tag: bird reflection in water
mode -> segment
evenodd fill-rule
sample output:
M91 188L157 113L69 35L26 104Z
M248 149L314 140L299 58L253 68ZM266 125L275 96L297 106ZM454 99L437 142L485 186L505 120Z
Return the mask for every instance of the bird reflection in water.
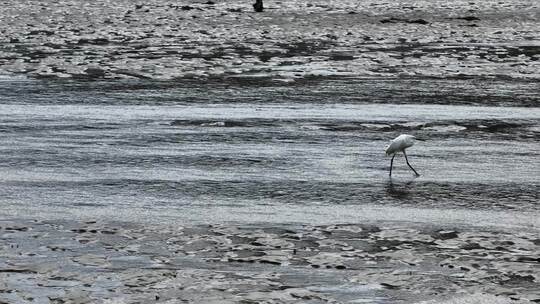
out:
M394 198L401 199L405 199L410 197L411 196L411 192L414 188L414 180L410 180L405 182L396 182L391 179L389 179L386 183L385 187L387 195L388 195Z

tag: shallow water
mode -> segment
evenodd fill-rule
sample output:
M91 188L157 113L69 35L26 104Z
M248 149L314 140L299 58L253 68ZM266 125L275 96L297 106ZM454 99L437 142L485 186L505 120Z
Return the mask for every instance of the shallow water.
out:
M207 83L178 85L140 82L94 83L17 80L0 81L0 171L0 190L3 202L2 216L58 218L107 218L130 221L203 223L208 222L297 222L318 223L372 221L376 220L537 227L540 167L535 163L539 156L540 108L530 106L535 86L524 82L508 82L509 96L503 88L490 96L482 96L471 87L505 87L488 80L481 86L471 84L476 81L436 80L440 87L462 92L457 101L429 95L433 81L416 81L417 91L406 88L405 81L385 81L386 91L376 89L377 79L370 80L314 82L299 86L262 86ZM422 139L408 153L411 163L422 176L415 179L401 156L396 158L393 179L388 178L389 159L382 153L388 141L401 133L413 134Z

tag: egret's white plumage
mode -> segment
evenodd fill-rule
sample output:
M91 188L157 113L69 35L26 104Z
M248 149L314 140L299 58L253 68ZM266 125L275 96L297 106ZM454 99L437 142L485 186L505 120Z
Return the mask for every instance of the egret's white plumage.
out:
M392 173L393 161L396 153L401 152L404 154L406 161L407 165L412 169L417 176L420 176L413 167L409 164L405 149L410 147L414 145L415 137L411 135L405 134L401 134L390 142L390 144L385 148L386 155L392 155L390 170L390 177Z
M391 155L404 150L405 149L414 145L414 141L415 137L411 135L406 134L402 134L390 141L390 144L385 148L386 155Z

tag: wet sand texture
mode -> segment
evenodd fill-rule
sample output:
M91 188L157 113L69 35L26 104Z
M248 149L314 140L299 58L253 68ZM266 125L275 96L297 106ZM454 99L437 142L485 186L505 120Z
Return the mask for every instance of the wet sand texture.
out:
M540 289L538 285L540 242L535 232L500 232L427 226L373 225L284 225L280 227L259 225L240 225L144 227L136 224L91 222L81 223L62 221L2 221L0 225L2 256L0 263L0 300L9 303L104 303L372 303L413 303L454 298L453 303L481 302L492 303L508 303L512 300L540 302Z
M418 76L459 78L473 76L526 79L538 79L540 70L538 36L540 6L535 0L471 1L458 0L454 1L438 0L406 2L400 1L267 1L264 13L253 13L252 1L177 1L155 0L136 3L128 0L106 1L61 0L57 1L7 1L0 10L0 74L16 75L20 74L35 77L97 79L108 78L136 78L164 80L202 78L260 77L288 81L306 77L328 76L341 77L401 77Z

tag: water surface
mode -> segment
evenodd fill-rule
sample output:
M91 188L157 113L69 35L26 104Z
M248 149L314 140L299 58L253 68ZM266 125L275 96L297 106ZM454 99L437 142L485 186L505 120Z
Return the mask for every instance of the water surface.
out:
M510 104L504 89L489 97L479 96L468 81L451 82L464 92L457 102L424 94L434 83L427 81L417 82L418 90L405 89L402 81L384 81L387 91L377 89L375 80L343 82L316 82L303 86L277 86L229 85L216 83L177 85L139 82L93 83L16 80L0 81L0 167L0 188L4 216L60 218L106 217L113 219L160 222L252 222L256 221L322 223L379 220L462 223L537 227L540 169L535 161L539 158L540 108L527 106L534 94L529 83L508 83L517 98ZM388 178L389 159L382 153L388 141L401 133L409 133L426 140L409 149L409 158L422 177L415 179L401 156L396 159L393 179ZM451 83L437 79L443 89L452 87ZM487 81L485 85L502 86Z

